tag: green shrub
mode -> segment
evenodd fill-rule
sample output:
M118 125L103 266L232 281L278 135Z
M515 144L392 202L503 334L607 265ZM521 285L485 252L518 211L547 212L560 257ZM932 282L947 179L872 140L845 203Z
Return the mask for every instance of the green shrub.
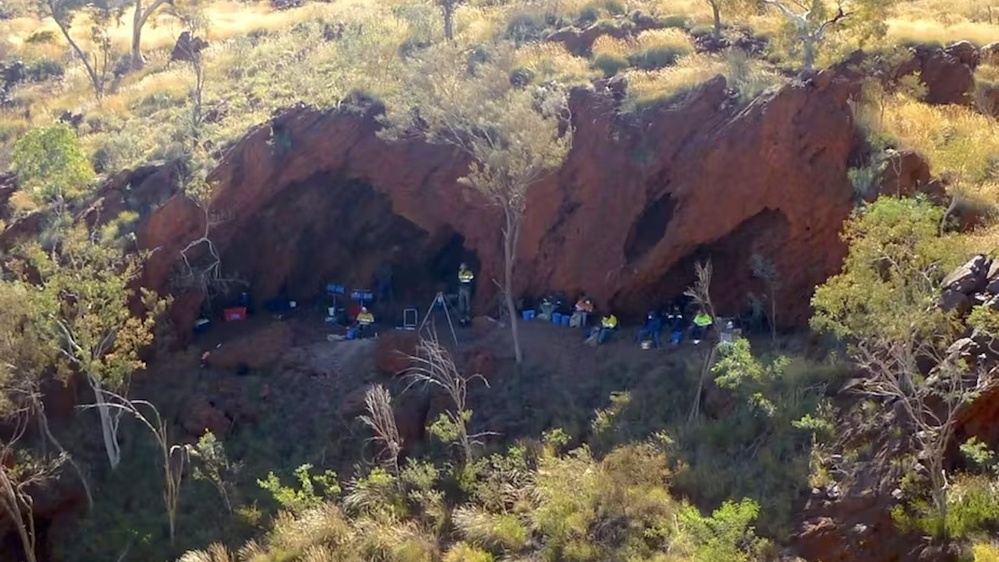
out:
M675 63L680 57L690 53L690 50L682 46L661 45L645 49L629 57L628 61L630 65L645 70L655 70L667 67Z
M541 39L547 27L544 16L534 13L526 11L521 11L510 18L506 28L506 38L514 41L517 45Z
M479 546L493 550L517 553L527 545L529 534L527 529L517 516L510 514L492 514L480 509L472 508L459 508L453 515L453 521L470 543Z
M591 25L600 19L600 10L597 6L590 4L581 10L576 19L576 23L581 26Z
M25 39L25 42L31 44L51 44L55 42L56 38L55 32L50 30L40 30L34 32Z
M702 516L697 509L688 506L680 514L680 522L691 534L695 543L692 549L694 561L702 562L724 561L731 562L747 562L754 551L761 547L761 541L756 538L753 523L759 514L759 506L753 501L745 499L738 503L726 501L708 517Z
M92 167L98 174L111 173L140 164L145 153L143 139L129 128L118 132L107 135L99 142L91 158Z
M627 10L627 5L621 0L605 0L603 4L605 10L612 16L621 16L626 14Z
M27 65L26 72L29 81L38 82L56 78L62 78L65 74L65 66L59 61L47 58L43 58L32 62Z
M597 69L603 72L605 77L608 78L629 67L629 63L628 59L620 55L608 53L604 53L595 57L592 64L593 68Z
M689 21L687 17L683 15L669 15L659 19L664 28L687 30L689 25Z
M494 562L495 559L492 554L478 549L465 543L459 542L450 549L444 557L443 562Z

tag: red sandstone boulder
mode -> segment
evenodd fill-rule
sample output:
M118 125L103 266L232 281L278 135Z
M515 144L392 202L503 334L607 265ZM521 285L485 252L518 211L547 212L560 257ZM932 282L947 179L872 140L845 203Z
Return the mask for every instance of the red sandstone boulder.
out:
M211 350L206 362L212 367L231 369L245 366L252 369L263 368L275 362L289 349L292 343L292 331L289 325L283 322L277 322L266 326L242 338L227 342L220 348Z

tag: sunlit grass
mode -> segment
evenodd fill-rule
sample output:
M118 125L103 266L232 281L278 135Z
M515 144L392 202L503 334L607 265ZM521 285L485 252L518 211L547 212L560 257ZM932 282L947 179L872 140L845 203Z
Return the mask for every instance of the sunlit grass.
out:
M893 18L888 21L888 39L894 43L914 43L947 44L962 40L966 40L979 45L984 45L999 39L999 25L986 23L965 21L952 24L941 24L940 20L926 19L905 19Z
M323 11L334 11L334 4L315 4L282 11L274 11L267 2L245 3L228 0L219 0L206 7L206 15L210 24L206 37L211 41L219 41L263 30L272 31L286 28L299 22L315 18ZM51 56L65 53L67 48L56 24L49 18L39 21L32 18L17 18L0 24L0 33L4 34L10 44L36 56L41 55ZM142 42L144 50L168 49L172 47L184 25L165 9L161 9L143 29ZM115 51L127 52L131 43L133 14L135 10L126 9L119 24L109 30ZM91 22L83 13L75 17L70 29L73 37L86 52L93 48L88 32ZM34 44L27 41L33 34L47 31L56 35L54 44ZM349 0L343 0L341 4L357 4ZM336 11L343 11L346 6L339 6Z
M555 79L562 83L569 85L578 85L587 83L597 76L590 68L589 62L585 59L571 55L561 43L538 43L526 47L518 51L517 56L519 66L531 71L536 80L545 81Z
M950 105L942 106L928 105L904 96L892 96L884 102L883 120L879 123L885 133L906 148L917 150L929 160L932 174L947 177L954 188L968 195L986 198L994 203L999 201L999 193L996 186L999 179L999 126L994 120L966 107Z
M628 85L628 109L638 109L658 103L688 91L718 75L725 76L730 86L738 89L744 102L754 97L767 88L783 83L784 79L766 64L736 52L724 55L693 54L680 58L675 65L652 71L631 70L625 73Z

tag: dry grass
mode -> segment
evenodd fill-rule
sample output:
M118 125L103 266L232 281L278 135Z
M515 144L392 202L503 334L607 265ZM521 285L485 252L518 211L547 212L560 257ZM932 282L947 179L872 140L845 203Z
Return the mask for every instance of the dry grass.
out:
M724 73L725 65L719 57L701 54L694 54L682 58L673 66L654 71L630 71L626 73L628 85L629 97L637 107L645 106L674 96L687 91L716 76Z
M622 56L626 58L641 52L657 49L667 49L686 54L694 52L694 44L689 34L677 29L662 29L660 30L651 30L643 32L633 39L617 39L610 36L601 36L594 42L592 50L595 56L606 54Z
M888 39L893 42L936 42L945 44L961 40L969 40L981 46L999 39L999 3L994 0L916 0L911 2L904 2L899 5L896 17L888 19Z
M211 23L207 34L209 41L221 41L261 31L276 31L315 17L320 6L308 6L282 11L273 11L267 2L244 3L227 0L219 0L206 7L206 16ZM47 56L54 58L67 53L56 23L50 19L40 22L32 18L21 17L0 24L0 32L14 48L35 56ZM148 51L172 48L176 38L183 29L182 23L165 10L161 10L143 30L143 48ZM119 26L114 27L110 34L116 51L127 52L131 42L133 10L126 10ZM70 33L85 51L93 47L87 32L90 25L89 18L82 14L74 18ZM57 40L51 44L34 44L27 41L34 33L51 31Z
M273 110L299 101L322 106L334 105L350 90L362 90L374 95L390 95L398 86L393 70L404 64L398 52L406 42L438 41L442 32L435 7L415 0L338 0L275 13L265 2L246 4L221 0L207 6L211 46L205 53L207 79L206 98L208 104L226 103L230 113L219 122L206 127L206 136L220 146L269 118ZM29 59L48 57L67 63L66 78L57 82L23 85L14 92L19 105L31 107L30 116L22 109L0 111L0 147L7 146L28 127L50 122L65 110L86 114L83 141L88 149L114 153L113 165L129 166L150 158L168 157L179 127L189 113L186 97L194 80L184 65L167 66L168 53L181 29L179 21L164 11L144 30L143 45L150 62L143 71L127 75L117 89L98 105L90 92L86 76L57 35L51 43L27 42L38 31L56 31L54 23L21 18L0 23L0 34L18 56ZM594 53L647 62L650 68L673 61L663 53L675 53L681 57L665 69L627 71L632 109L670 98L722 73L747 98L782 80L767 66L755 60L694 54L690 37L678 29L647 31L628 41L602 37L594 44ZM457 42L467 47L491 42L505 35L509 19L526 11L571 20L585 14L605 19L636 10L659 16L681 15L697 25L710 23L710 10L704 0L540 0L529 3L483 3L461 6L456 15ZM893 134L916 147L930 146L935 169L956 173L978 192L988 191L982 177L984 155L995 147L992 125L972 117L949 115L948 128L979 128L969 139L971 157L959 161L954 155L960 151L915 130L935 130L936 111L955 111L900 104ZM936 40L999 38L999 27L984 18L980 0L917 0L906 3L890 24L890 35L899 39L913 34ZM518 62L540 80L554 79L571 84L584 84L596 76L589 61L570 55L561 46L541 43L524 46L517 54ZM741 15L736 19L760 32L773 33L785 22L778 14L768 11L754 15ZM350 33L342 40L329 43L320 38L324 20L364 25L362 34ZM116 49L126 53L131 34L129 14L112 33ZM977 71L980 82L999 82L999 70L987 64ZM85 20L76 20L73 33L88 48ZM920 112L933 114L912 121Z
M571 55L561 43L540 43L530 45L518 51L517 60L520 67L530 70L536 79L542 81L555 80L568 85L581 85L589 82L596 77L596 73L590 68L588 60Z
M999 126L994 119L985 116L971 109L959 106L931 106L903 96L892 96L884 102L883 118L879 125L883 132L906 148L917 150L925 156L930 163L932 173L949 179L954 190L969 197L982 198L994 204L999 202Z
M639 109L661 102L688 91L718 75L725 76L730 86L738 89L744 102L754 97L767 88L784 82L784 79L774 72L772 68L757 60L749 58L736 52L723 55L693 54L680 58L675 65L655 71L628 71L626 75L628 83L628 109Z

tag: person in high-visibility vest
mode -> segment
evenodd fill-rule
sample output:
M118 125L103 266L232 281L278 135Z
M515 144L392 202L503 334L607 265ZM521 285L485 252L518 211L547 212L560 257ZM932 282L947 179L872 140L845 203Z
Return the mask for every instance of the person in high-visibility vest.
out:
M373 315L366 307L362 306L356 318L359 330L359 334L363 337L370 331L375 319Z
M458 272L458 306L460 318L462 322L468 322L471 318L471 302L472 284L475 277L473 272L469 269L465 263L461 263Z
M598 344L602 344L616 331L618 324L618 318L611 312L607 312L609 313L602 318L600 330L598 338Z
M693 328L692 339L694 344L699 344L704 337L707 331L713 323L713 318L705 311L702 308L693 319Z

